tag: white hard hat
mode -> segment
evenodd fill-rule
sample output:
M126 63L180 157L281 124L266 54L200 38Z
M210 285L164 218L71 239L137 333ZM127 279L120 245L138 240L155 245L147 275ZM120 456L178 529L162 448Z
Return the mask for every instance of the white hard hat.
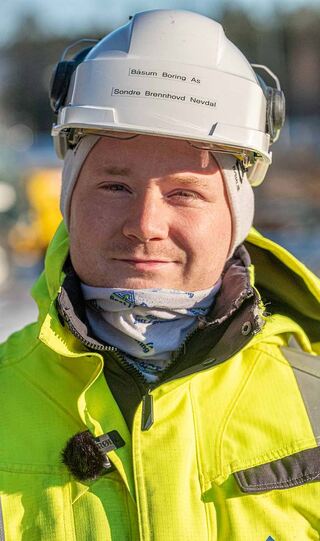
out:
M252 185L260 184L271 162L270 144L276 139L284 121L284 99L280 86L276 89L264 85L240 50L227 39L220 24L204 16L193 12L180 10L151 10L137 14L126 24L105 37L93 47L82 52L71 61L63 61L58 64L51 88L51 101L58 116L52 131L58 155L63 158L67 150L76 144L80 137L88 133L120 132L171 137L190 141L195 146L236 154L248 168L248 177Z

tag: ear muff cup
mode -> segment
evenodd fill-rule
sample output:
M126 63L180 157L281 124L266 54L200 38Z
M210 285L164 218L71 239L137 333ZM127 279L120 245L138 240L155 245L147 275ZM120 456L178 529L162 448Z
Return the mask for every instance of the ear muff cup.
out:
M272 113L274 129L279 131L283 127L285 120L285 97L283 91L276 89L272 89L273 93L272 102L273 102Z
M264 90L267 100L266 128L270 136L271 142L274 142L278 137L280 131L284 124L285 118L285 97L283 91L272 87L266 86Z
M278 138L281 130L284 124L285 120L286 111L285 96L282 90L274 87L268 86L264 80L260 75L256 73L257 78L260 85L266 98L267 103L266 106L266 132L269 134L271 143L275 142ZM255 67L263 67L252 64Z
M57 114L60 108L64 103L68 92L70 81L73 73L77 67L85 58L92 48L93 47L86 47L86 48L77 53L73 59L69 60L63 60L58 63L52 74L49 90L50 105L55 114Z
M50 102L51 107L55 114L57 114L65 99L67 94L70 80L73 72L75 68L73 65L73 61L60 61L53 72L51 79L50 86L49 94Z

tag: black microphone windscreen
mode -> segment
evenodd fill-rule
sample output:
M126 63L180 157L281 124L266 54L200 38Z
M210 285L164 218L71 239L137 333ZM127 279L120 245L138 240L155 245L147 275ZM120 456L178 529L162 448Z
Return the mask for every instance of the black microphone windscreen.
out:
M75 478L81 481L97 479L101 474L105 473L106 468L110 470L112 467L110 462L106 455L102 452L97 445L93 436L88 430L75 435L69 439L65 448L62 452L62 461L68 468Z

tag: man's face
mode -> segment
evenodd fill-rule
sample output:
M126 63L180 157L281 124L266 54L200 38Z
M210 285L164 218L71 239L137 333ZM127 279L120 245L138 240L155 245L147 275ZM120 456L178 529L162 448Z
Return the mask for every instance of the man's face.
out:
M191 291L212 287L220 276L226 260L232 236L231 217L222 175L213 157L206 151L196 149L184 141L143 135L127 140L102 137L89 154L82 168L72 197L70 221L70 250L72 263L81 281L91 286L129 288L166 288Z

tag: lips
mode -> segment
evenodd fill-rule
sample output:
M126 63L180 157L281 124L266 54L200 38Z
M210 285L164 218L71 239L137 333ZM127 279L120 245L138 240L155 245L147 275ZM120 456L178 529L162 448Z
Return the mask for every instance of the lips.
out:
M129 262L138 263L170 263L173 261L169 260L151 259L147 259L125 258L118 258L117 260Z
M170 263L171 264L176 262L172 260L154 259L142 259L134 258L130 259L122 258L114 258L114 262L115 261L130 268L139 271L152 271L158 269L169 267Z

